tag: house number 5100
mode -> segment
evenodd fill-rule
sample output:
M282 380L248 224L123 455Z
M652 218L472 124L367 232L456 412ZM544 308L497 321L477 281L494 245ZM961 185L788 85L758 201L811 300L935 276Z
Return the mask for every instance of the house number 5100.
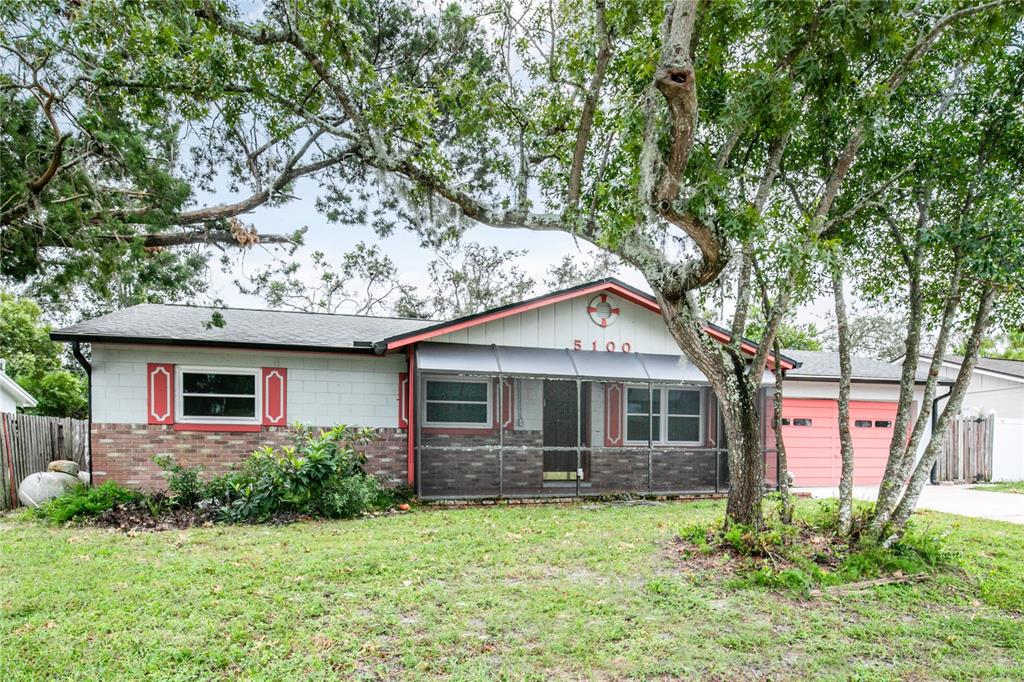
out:
M616 350L627 353L631 352L631 342L623 342L618 348L614 341L608 341L603 345L603 350L609 352L615 352ZM574 350L583 350L583 341L580 339L575 339L573 345ZM592 340L591 345L591 350L595 351L602 350L599 345L597 340Z

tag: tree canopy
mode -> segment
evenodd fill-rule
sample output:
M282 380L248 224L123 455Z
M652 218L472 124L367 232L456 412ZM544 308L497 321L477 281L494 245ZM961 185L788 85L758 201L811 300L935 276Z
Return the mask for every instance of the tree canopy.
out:
M258 235L240 220L257 207L288 202L299 179L316 182L318 208L336 225L371 224L381 235L405 227L436 246L472 227L564 231L611 252L645 276L680 347L708 379L719 401L729 444L730 520L758 525L764 469L758 406L763 368L791 306L843 270L880 298L909 290L908 353L914 355L922 326L948 327L950 319L983 334L991 317L1006 324L1020 308L1021 258L1021 0L852 0L727 2L566 0L544 4L469 1L432 8L391 0L320 2L272 0L251 14L224 0L148 4L19 2L3 5L4 98L15 115L3 135L4 152L18 169L2 187L0 223L13 277L25 279L57 269L67 282L86 270L129 254L183 258L176 245L213 243L242 247L297 239L286 233ZM703 300L723 289L734 290L733 341L723 346L704 335ZM766 312L761 347L751 362L739 349L752 298ZM235 191L231 202L208 204L204 193L223 185Z
M6 293L0 293L0 359L6 360L6 373L37 399L37 406L27 411L44 415L86 418L88 401L85 381L81 373L63 369L61 365L61 346L49 339L50 327L42 322L42 311L36 303L27 299L20 299Z

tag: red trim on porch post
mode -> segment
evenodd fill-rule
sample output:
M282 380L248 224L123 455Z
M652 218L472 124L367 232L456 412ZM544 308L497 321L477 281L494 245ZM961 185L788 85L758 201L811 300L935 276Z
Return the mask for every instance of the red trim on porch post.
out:
M398 429L403 430L408 430L409 426L409 417L408 388L410 380L410 376L408 372L399 372L398 389L399 394L398 403Z
M407 411L407 481L410 486L414 485L415 477L415 425L416 421L415 396L414 388L415 384L415 346L410 346L407 352L408 360L408 378Z
M605 406L605 447L619 446L623 444L623 415L622 405L624 388L622 384L616 383L605 383L604 388Z

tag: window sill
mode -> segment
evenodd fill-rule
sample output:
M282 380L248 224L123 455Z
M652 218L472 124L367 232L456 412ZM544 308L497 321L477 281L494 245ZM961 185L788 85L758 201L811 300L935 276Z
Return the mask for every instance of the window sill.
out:
M683 449L687 448L698 449L704 449L704 445L702 441L692 442L673 442L655 441L651 444L654 449ZM648 441L625 441L623 447L627 447L646 448L648 445Z
M262 425L258 424L222 424L200 423L175 423L172 428L176 431L224 432L258 432L262 430Z

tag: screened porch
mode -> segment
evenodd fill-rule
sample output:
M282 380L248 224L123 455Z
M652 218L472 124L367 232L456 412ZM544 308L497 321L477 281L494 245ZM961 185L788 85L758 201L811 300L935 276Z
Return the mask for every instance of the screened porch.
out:
M425 499L612 495L625 493L663 495L721 493L728 489L728 463L716 399L705 378L693 365L677 356L436 343L421 343L414 352L414 436L417 493ZM767 471L774 471L774 450L767 450Z

